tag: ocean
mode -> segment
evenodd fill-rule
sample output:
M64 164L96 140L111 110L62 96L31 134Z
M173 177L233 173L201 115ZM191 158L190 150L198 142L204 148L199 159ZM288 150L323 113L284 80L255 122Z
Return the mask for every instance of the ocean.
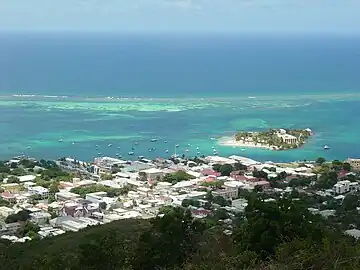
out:
M0 41L0 159L6 159L16 155L25 154L40 158L56 158L69 155L86 161L104 155L113 156L120 155L128 159L144 156L150 158L171 156L175 150L175 144L180 144L176 154L196 155L198 151L205 155L210 155L215 147L220 155L226 156L235 154L263 161L269 160L276 161L309 160L322 156L328 159L344 159L348 157L360 157L360 127L357 115L360 115L360 37L302 36L149 36L97 34L9 34L1 33ZM233 134L237 130L264 130L269 128L310 128L316 133L303 148L286 151L272 151L260 149L244 149L220 146L217 141L210 139ZM330 145L330 150L324 151L324 145ZM128 156L129 151L135 152L134 156Z

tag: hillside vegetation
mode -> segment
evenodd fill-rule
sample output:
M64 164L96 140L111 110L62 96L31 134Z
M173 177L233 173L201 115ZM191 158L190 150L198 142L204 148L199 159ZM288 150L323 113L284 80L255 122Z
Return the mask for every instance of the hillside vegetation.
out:
M248 196L248 205L243 213L238 213L233 216L231 223L211 217L200 220L194 219L186 208L168 208L165 215L151 220L124 220L86 229L77 233L71 233L42 240L36 240L22 244L10 244L2 239L0 245L0 269L10 270L15 269L140 269L148 270L159 269L265 269L360 269L359 246L353 238L345 236L335 227L319 216L310 214L301 202L287 198L280 198L273 202L265 202L261 194L251 193Z

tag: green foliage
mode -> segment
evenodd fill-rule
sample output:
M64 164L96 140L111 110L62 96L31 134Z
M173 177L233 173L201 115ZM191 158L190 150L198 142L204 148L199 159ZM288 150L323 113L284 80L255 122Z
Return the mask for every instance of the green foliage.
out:
M207 182L202 182L201 185L202 186L206 187L210 187L214 189L220 189L222 186L223 188L224 182L223 180L215 180L217 181Z
M22 210L18 212L18 213L10 215L5 219L5 223L12 223L20 221L25 221L29 219L30 217L30 212L26 210Z
M31 222L27 220L20 228L17 232L17 234L19 237L23 237L27 235L30 232L34 232L36 236L36 231L37 233L40 229L40 227L38 225ZM32 238L31 235L30 237Z
M25 171L24 169L19 167L20 168L16 168L11 171L11 175L12 174L16 176L22 176L27 175L26 169Z
M309 186L312 181L311 178L305 178L300 177L292 179L291 179L288 185L291 187L298 187L305 186Z
M200 207L200 204L198 200L190 199L185 199L182 201L182 205L183 207L187 207L191 205L192 206L196 207Z
M234 166L234 170L239 171L245 171L247 170L247 166L240 163L235 163Z
M213 170L221 173L222 176L230 176L230 174L234 169L232 165L228 164L221 165L219 164L214 164L213 166Z
M221 196L217 195L219 196L214 196L211 201L213 203L217 204L222 207L226 206L230 206L231 204L231 200L227 200Z
M14 176L9 176L7 182L8 183L20 183L20 181L18 177Z
M360 269L360 244L339 232L336 227L319 217L309 213L301 200L309 200L299 193L300 201L293 201L282 197L273 202L264 202L260 194L250 193L244 215L239 215L233 218L224 209L218 208L211 217L201 220L192 219L190 212L183 208L164 207L160 212L166 215L149 220L123 220L89 228L75 233L70 233L38 241L34 241L18 244L11 244L4 240L0 240L0 269L12 270L19 269L57 270L64 269L112 269L145 270L164 269L177 270L260 269L268 270L277 269L284 270L321 269ZM27 221L23 234L36 238L36 226ZM217 220L233 219L232 235L226 235L222 232L229 226ZM346 206L342 211L356 216L353 211L356 198L348 198L350 207ZM208 198L213 199L209 193Z
M332 171L329 171L331 172L321 174L321 175L315 184L315 187L321 189L327 189L331 188L337 183L338 177L336 172Z
M163 181L168 182L174 184L176 184L178 182L190 180L196 178L193 176L188 174L184 171L181 171L181 170L174 173L170 173L165 175L163 179Z
M72 192L78 194L82 197L85 198L86 194L90 193L99 192L106 192L108 197L115 197L126 194L131 190L129 186L126 186L122 188L119 188L119 189L107 187L99 184L94 184L96 185L91 185L79 187L72 188L71 191Z
M315 162L318 164L323 165L321 164L325 163L326 159L322 157L319 157Z
M253 174L254 177L259 178L266 179L267 181L268 177L268 174L266 172L262 171L260 171L254 170L252 174Z
M343 170L347 171L351 171L352 169L350 164L345 162L344 164L343 162Z

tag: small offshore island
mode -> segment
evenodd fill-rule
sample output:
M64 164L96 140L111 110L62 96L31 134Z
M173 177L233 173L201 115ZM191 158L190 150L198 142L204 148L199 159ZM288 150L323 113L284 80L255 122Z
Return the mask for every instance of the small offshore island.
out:
M268 131L252 132L245 132L241 131L236 133L233 137L225 137L219 140L219 144L226 146L249 147L255 147L267 149L272 150L285 150L298 148L305 144L308 138L312 136L313 134L312 130L308 128L306 129L284 129L269 129Z

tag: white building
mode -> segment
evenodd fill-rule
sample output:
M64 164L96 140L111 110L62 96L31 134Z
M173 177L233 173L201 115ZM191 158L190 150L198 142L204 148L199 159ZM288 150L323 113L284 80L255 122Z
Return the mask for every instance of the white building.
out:
M45 224L50 220L51 216L49 213L45 212L36 212L34 213L30 213L30 217L31 221L35 223L40 225Z
M36 177L35 175L27 175L23 176L18 176L19 181L21 182L25 182L34 181Z
M61 191L55 194L55 197L57 201L64 201L73 200L77 198L80 198L80 195L73 193L72 193L68 191L61 190Z
M343 181L338 181L333 187L334 192L337 194L343 194L350 191L350 185L353 189L354 187L352 186L358 187L358 185L354 184L356 185L352 184L349 180L345 180Z
M29 186L28 188L28 192L32 195L39 195L44 199L48 198L49 192L49 190L48 189L41 186Z
M102 192L98 192L90 193L86 194L86 200L90 201L94 203L99 203L103 201L103 198L107 196L107 194L108 193L100 191Z
M164 175L164 172L162 170L155 168L151 168L146 170L140 171L146 174L147 179L152 180L156 180L158 178L162 179Z
M0 208L0 216L4 218L5 218L10 215L15 213L14 209L8 207L2 206Z
M213 192L213 195L216 196L221 196L225 199L233 199L238 197L238 188L228 188L224 189L220 189Z
M281 138L284 143L289 144L296 144L298 141L296 137L292 135L288 134L278 134L278 137Z
M229 158L227 158L219 156L207 156L205 159L208 161L212 163L224 165L225 164L229 164L234 165L236 162L237 164L236 160Z

